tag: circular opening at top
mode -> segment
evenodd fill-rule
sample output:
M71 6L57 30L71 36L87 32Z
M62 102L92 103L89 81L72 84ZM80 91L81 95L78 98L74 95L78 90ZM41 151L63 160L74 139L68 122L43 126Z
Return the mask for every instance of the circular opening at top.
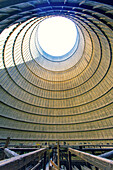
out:
M52 56L62 56L66 54L71 51L71 50L74 46L76 42L77 35L77 31L75 23L69 19L64 17L56 16L58 17L52 17L44 20L39 24L38 33L38 41L43 51Z

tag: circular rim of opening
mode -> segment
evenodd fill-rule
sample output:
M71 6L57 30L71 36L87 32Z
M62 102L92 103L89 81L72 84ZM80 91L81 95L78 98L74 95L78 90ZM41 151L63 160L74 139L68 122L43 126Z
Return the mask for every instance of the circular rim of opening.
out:
M41 21L37 28L36 37L37 37L36 40L36 45L38 49L38 50L42 56L48 60L53 61L60 62L58 61L63 61L69 58L70 58L71 54L72 56L73 54L76 50L78 46L79 40L79 33L77 27L78 26L74 23L75 22L70 19L66 17L62 16L53 16L48 18L47 18ZM74 44L70 50L63 55L61 55L57 56L48 54L41 46L39 41L38 34L39 28L41 23L48 19L54 18L58 17L71 21L74 25L76 33L76 36Z

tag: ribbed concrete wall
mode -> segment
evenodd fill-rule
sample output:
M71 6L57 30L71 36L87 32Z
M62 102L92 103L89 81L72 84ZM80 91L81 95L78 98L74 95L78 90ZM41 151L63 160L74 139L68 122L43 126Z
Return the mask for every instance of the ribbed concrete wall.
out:
M113 6L93 1L69 0L61 1L46 0L44 1L31 1L18 4L10 4L10 6L4 6L8 3L2 2L3 8L1 6L0 15L1 19L0 26L1 33L0 38L0 99L0 135L1 143L9 136L14 143L32 143L40 141L57 141L55 140L67 141L67 143L76 144L84 143L91 144L100 144L113 143L113 64L112 60L113 40ZM67 17L74 21L77 26L79 34L79 40L77 48L74 54L70 56L65 60L56 62L45 58L37 49L37 45L35 37L37 32L37 27L44 18L51 16L59 15ZM6 31L6 27L10 27Z

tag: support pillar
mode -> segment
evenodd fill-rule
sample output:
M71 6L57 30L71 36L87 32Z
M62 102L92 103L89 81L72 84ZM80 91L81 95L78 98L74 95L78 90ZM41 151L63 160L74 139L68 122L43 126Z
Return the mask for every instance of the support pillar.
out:
M71 153L72 152L68 151L68 160L69 170L72 170L71 161Z
M58 159L58 170L60 170L60 156L59 145L59 141L57 141L57 147Z
M44 152L44 166L43 170L46 170L46 152Z

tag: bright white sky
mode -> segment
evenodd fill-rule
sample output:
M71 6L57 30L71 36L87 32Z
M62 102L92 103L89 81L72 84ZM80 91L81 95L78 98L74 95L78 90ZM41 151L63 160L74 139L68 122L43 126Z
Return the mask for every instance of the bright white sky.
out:
M50 55L55 56L61 56L69 52L73 47L76 41L77 32L75 24L70 20L64 17L60 17L56 16L58 17L53 17L46 19L40 23L38 30L38 40L40 45L44 51Z

